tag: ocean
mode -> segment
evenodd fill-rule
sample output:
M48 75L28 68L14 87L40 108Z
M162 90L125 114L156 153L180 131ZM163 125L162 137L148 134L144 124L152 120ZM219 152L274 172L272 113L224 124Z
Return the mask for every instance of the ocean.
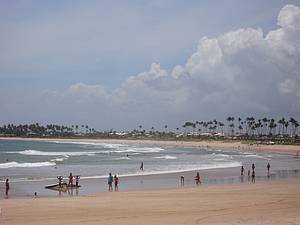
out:
M266 164L270 161L273 177L279 177L286 173L283 177L295 176L298 177L300 168L299 158L282 154L274 154L268 153L232 150L225 150L205 148L189 148L168 146L137 144L124 144L102 143L86 141L60 141L0 140L0 182L4 183L5 178L9 178L12 185L16 187L15 192L17 196L24 196L31 195L33 190L37 190L44 196L49 196L56 195L50 190L44 190L44 186L52 183L56 183L56 177L60 175L67 179L70 172L81 177L80 182L94 187L92 188L83 188L82 194L90 194L99 191L106 191L105 179L109 173L116 174L124 181L129 182L124 185L124 190L139 189L157 187L172 187L178 185L177 178L179 174L185 174L191 171L200 171L201 174L206 174L206 171L219 171L220 176L215 172L209 177L202 177L208 183L217 182L221 182L224 177L230 178L239 179L239 169L241 165L245 166L246 174L252 163L256 164L257 171L264 176L266 169ZM138 183L129 184L133 177L140 177ZM154 185L148 180L141 183L140 180L145 180L145 175L149 175ZM140 171L140 165L142 161L145 169ZM165 185L161 183L161 178L163 174ZM190 179L191 186L194 179ZM227 173L223 171L232 171ZM169 174L177 174L172 176ZM158 180L154 180L156 176Z

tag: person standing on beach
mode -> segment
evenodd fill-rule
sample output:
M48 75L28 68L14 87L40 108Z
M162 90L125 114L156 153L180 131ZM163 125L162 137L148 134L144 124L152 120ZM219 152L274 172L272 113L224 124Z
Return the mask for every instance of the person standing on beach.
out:
M252 167L252 171L256 170L255 169L255 164L253 162Z
M201 184L200 175L198 171L195 178L196 185L199 186L197 185Z
M144 164L145 163L141 162L140 169L141 170L143 171L144 169Z
M61 176L57 176L58 181L59 183L58 182L60 188L62 185L62 183L63 177Z
M117 175L114 176L114 181L115 191L118 191L119 177L118 179Z
M252 174L252 183L255 183L255 171L253 169Z
M77 175L75 177L75 186L78 187L79 187L79 181L80 177L81 176Z
M269 174L267 174L269 178L270 174L270 163L268 161L267 168L267 173Z
M181 186L184 186L184 176L182 174L180 178L181 182Z
M245 175L244 174L244 168L245 167L241 166L241 176Z
M113 184L113 177L111 173L109 173L108 180L109 191L113 191L112 182Z
M71 187L73 187L73 177L72 173L70 173L69 178L68 186Z
M8 197L8 193L10 188L9 183L9 179L6 179L5 186L6 184L6 190L5 188L6 192L5 190L6 197Z

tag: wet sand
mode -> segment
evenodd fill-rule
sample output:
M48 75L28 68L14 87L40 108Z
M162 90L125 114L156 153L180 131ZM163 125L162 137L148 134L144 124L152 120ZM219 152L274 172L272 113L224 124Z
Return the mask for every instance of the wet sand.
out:
M138 225L167 224L179 225L186 224L253 224L275 225L280 224L300 224L300 179L289 180L268 182L259 182L255 184L240 184L209 186L202 186L194 188L173 189L149 191L129 192L100 193L93 196L69 198L13 199L2 200L0 204L2 213L0 216L0 224L6 225L31 224L29 225L42 224L62 224L66 225L71 224L75 225L80 224L92 225L93 224L111 225L118 224Z

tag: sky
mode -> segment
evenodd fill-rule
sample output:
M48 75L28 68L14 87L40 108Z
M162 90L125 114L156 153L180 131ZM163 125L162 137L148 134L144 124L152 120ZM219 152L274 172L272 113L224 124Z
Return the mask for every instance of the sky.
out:
M217 119L223 121L229 116L242 117L252 116L259 117L295 117L299 119L300 111L300 1L274 0L254 0L250 1L234 0L189 0L134 0L130 1L56 0L47 1L27 0L1 0L0 5L0 124L14 123L19 124L38 122L42 124L52 123L61 124L87 124L100 130L112 129L123 130L136 128L141 124L146 130L153 126L157 129L162 129L166 124L170 129L180 127L186 121L196 121Z

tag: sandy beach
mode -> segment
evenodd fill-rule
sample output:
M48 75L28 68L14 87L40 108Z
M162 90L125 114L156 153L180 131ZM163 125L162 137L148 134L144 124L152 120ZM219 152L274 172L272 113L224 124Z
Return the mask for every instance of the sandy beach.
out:
M237 150L244 151L242 150L248 151L267 152L288 154L292 155L296 155L299 150L300 153L300 146L294 145L267 145L259 144L251 145L242 143L238 141L232 141L228 142L220 141L167 141L145 140L138 140L116 139L60 139L54 138L56 139L40 138L29 138L7 137L0 137L0 140L20 140L51 141L62 141L85 142L107 143L128 144L147 144L154 145L152 144L168 146L187 147L200 147L220 149L226 149Z
M241 183L210 185L205 184L198 187L191 185L181 188L158 188L141 189L137 191L123 191L110 193L95 191L98 193L74 197L39 197L35 199L31 197L2 199L0 203L0 224L7 225L30 224L66 224L126 224L130 225L141 224L216 224L300 224L300 186L299 177L286 179L272 180L259 179L255 184L249 182ZM236 142L183 142L136 140L61 139L4 138L11 140L67 141L112 143L162 145L171 146L230 149L281 153L295 155L299 149L299 146L275 145L268 145L252 146ZM159 179L175 181L178 177L177 173L155 176L159 184ZM202 172L203 177L212 177L219 174L220 170ZM153 180L150 176L144 179L144 185ZM226 176L226 170L232 175L232 169L223 170L221 172ZM188 172L186 177L193 177L193 172ZM134 177L129 177L128 180L139 181ZM101 185L105 187L105 180L103 184L97 183L94 187ZM125 178L122 184L127 182Z
M226 224L270 224L274 225L279 224L300 224L300 184L299 180L284 180L286 181L264 182L253 184L247 184L202 187L164 190L155 191L100 193L95 196L71 198L54 198L50 199L46 198L36 199L10 199L1 201L2 213L0 217L0 223L4 225L9 225L28 224L32 225L39 224L62 224L66 225L71 224L85 224L89 225L94 224L127 224L129 225L140 224L150 225L155 224Z

